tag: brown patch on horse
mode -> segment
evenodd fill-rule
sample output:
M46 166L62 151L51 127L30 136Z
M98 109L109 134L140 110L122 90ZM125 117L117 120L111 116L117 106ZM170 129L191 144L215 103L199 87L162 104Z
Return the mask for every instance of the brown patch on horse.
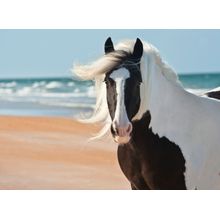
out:
M160 137L152 132L152 130L149 126L151 120L151 116L149 111L147 111L141 120L133 121L133 130L131 140L128 144L123 145L119 145L118 150L118 158L120 166L123 172L127 178L130 182L133 190L134 189L186 189L185 178L184 174L185 172L185 160L179 146L169 140L165 137Z
M211 98L220 99L220 91L212 91L205 94L205 95Z

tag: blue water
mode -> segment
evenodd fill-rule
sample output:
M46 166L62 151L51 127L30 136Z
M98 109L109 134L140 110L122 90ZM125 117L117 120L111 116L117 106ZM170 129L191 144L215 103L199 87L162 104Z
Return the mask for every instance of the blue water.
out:
M210 74L206 73L207 74L191 74L179 75L179 78L185 88L194 89L212 89L220 86L220 73L215 73Z
M82 113L91 113L95 104L95 96L94 85L92 81L78 81L71 78L39 78L37 79L8 79L0 80L0 115L25 115L54 116L77 117ZM180 75L179 78L185 88L194 93L201 93L220 86L220 73L212 74L206 73L208 74L194 74Z

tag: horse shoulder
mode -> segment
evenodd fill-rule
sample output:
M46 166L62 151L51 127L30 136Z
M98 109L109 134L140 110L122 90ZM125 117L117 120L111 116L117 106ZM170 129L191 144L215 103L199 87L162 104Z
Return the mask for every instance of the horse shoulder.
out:
M185 173L185 160L179 146L169 140L165 137L159 137L156 133L155 135L149 127L151 117L148 111L141 120L133 123L134 130L132 139L133 139L135 149L137 153L140 165L140 169L141 175L144 179L148 186L152 189L186 189L184 173Z

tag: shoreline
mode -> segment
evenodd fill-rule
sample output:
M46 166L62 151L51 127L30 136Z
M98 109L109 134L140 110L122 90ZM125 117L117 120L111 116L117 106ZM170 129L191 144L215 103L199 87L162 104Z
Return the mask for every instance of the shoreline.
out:
M14 101L6 100L0 98L0 117L3 116L16 116L21 117L25 116L36 117L59 117L72 118L76 119L82 114L90 114L94 111L91 107L79 106L72 106L72 104L69 105L71 106L67 106L57 105L59 104L54 105L36 102L27 101L15 100Z
M94 133L98 131L98 127L93 125L82 124L73 119L61 117L9 116L0 116L0 189L93 189L130 189L129 183L126 179L119 167L117 159L117 146L110 136L103 139L89 142L89 138Z

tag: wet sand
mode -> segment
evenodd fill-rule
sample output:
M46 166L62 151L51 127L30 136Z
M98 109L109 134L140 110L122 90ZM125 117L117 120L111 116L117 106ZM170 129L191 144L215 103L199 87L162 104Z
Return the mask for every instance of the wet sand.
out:
M120 169L117 160L117 146L113 141L111 137L106 137L102 140L88 142L89 137L99 129L95 126L82 124L71 119L61 118L39 117L25 117L3 116L0 119L0 189L130 189L129 184Z

